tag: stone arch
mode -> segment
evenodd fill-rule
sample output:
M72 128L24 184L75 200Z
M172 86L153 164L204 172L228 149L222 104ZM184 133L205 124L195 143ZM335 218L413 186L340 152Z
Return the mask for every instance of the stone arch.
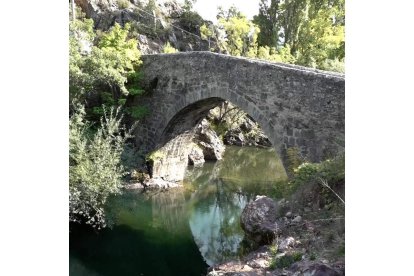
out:
M262 124L257 118L261 118L259 111L252 115L254 107L247 110L229 99L222 97L208 97L201 99L186 105L182 103L176 105L178 111L173 110L170 114L177 113L167 120L168 122L158 137L153 153L155 157L152 166L154 171L152 172L153 176L170 181L177 181L182 180L188 163L189 145L191 145L196 130L195 128L202 119L206 117L209 110L217 106L223 102L228 101L235 104L255 120L263 130L264 132L272 142L272 145L278 155L281 156L281 143L274 143L276 138L271 133L267 133ZM253 107L245 103L244 108ZM245 102L242 100L238 100L239 104Z
M172 119L178 120L177 114L198 103L206 104L207 99L221 99L230 101L250 115L261 127L284 161L286 149L290 147L298 147L302 155L310 161L317 162L329 157L344 149L345 125L345 80L343 75L298 66L252 60L204 52L189 52L185 53L148 55L143 57L143 77L142 85L149 94L136 100L131 104L144 105L150 110L151 115L141 121L137 130L136 141L143 151L148 152L154 149L163 142L164 132Z

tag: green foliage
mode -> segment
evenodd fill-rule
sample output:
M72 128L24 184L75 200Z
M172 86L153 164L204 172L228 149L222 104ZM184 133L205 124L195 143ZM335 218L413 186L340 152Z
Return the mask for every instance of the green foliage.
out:
M274 62L293 63L296 61L295 57L291 55L290 50L290 46L288 45L285 47L280 47L278 51L274 48L275 47L270 48L267 46L260 46L258 49L257 54L257 58Z
M200 31L202 39L208 40L209 39L213 36L213 31L210 27L205 24L204 24L200 27Z
M195 33L199 33L199 31L200 27L204 24L204 20L203 19L197 12L190 10L184 10L179 19L179 23L182 27L184 29L190 32Z
M167 42L163 47L163 53L177 53L178 51L178 50L171 46L169 42Z
M208 26L205 24L203 24L200 28L200 30L201 38L208 41L209 45L209 50L211 49L210 46L210 40L214 37L215 33L214 25L210 25Z
M343 61L339 61L338 59L331 60L333 59L326 59L322 64L320 67L320 69L324 70L337 72L341 73L345 73L345 64Z
M345 156L342 154L337 157L333 159L329 159L325 161L320 163L319 168L319 177L324 179L328 182L331 183L335 183L341 180L345 179Z
M271 255L275 256L278 250L278 245L276 244L272 244L274 245L271 245L269 249L270 249L270 251Z
M316 259L316 254L315 253L311 253L310 256L310 260L312 260L312 261Z
M86 223L98 228L105 227L106 223L103 208L106 201L109 195L119 193L121 186L121 179L126 174L121 162L121 156L126 140L131 137L131 130L127 131L121 124L122 116L119 116L119 109L114 111L112 108L109 112L104 111L104 115L101 119L101 125L94 134L92 131L90 123L85 120L85 110L83 106L75 105L75 110L69 121L69 215L70 221L86 221Z
M269 266L270 269L280 268L281 269L290 267L292 264L296 262L301 260L302 256L302 254L298 252L294 252L291 254L289 253L278 258L272 259L272 261Z
M149 0L146 6L145 5L145 10L151 12L153 11L157 11L158 9L156 2L156 0Z
M97 42L97 46L92 46L96 36L93 30L93 21L86 19L84 20L76 20L70 23L70 43L69 76L70 96L71 100L83 101L93 94L97 94L101 97L102 103L109 106L118 103L119 98L128 96L130 93L129 88L133 93L137 94L137 89L136 85L127 85L128 79L135 74L140 64L140 53L137 47L137 41L127 38L130 27L127 23L123 29L117 23L108 33L103 33ZM111 94L113 100L109 102L108 94L102 93L102 91Z
M296 63L301 65L340 72L344 72L343 65L345 53L344 24L345 26L344 0L320 0L316 1L306 0L261 0L259 10L259 14L255 16L253 22L259 27L261 31L258 36L258 45L262 47L275 47L280 54L280 47L289 48L289 52L288 63ZM278 61L286 62L286 57L278 60L278 57L269 58L264 52L263 48L258 54L259 58L266 59L273 61Z
M261 0L259 4L259 14L253 17L253 22L260 28L260 32L258 36L258 45L261 46L274 47L278 47L280 25L278 21L278 17L280 12L280 0L271 0L269 5L269 0Z
M129 7L130 5L130 4L129 0L117 0L118 8L121 9L125 9Z
M154 150L156 151L151 152L148 154L147 155L145 159L146 159L146 161L153 163L153 162L161 159L164 158L165 154L159 150Z
M329 159L319 163L309 163L307 162L303 163L294 170L294 174L292 183L294 184L294 188L304 184L316 183L321 178L325 180L329 183L336 183L344 179L345 179L345 158L343 154L342 154L333 159Z
M143 75L142 74L140 71L135 71L128 74L128 76L126 86L129 92L129 95L134 96L139 96L144 94L145 92L139 85Z
M326 59L330 59L341 58L340 55L341 48L344 43L344 26L339 26L333 25L332 19L335 15L334 11L330 9L321 9L316 13L315 17L306 21L299 34L297 47L298 63L303 65L321 68Z
M276 259L274 258L272 258L270 264L269 263L269 268L270 270L274 270L276 267Z
M300 153L300 149L296 147L290 147L292 148L288 148L286 152L287 156L288 170L289 173L293 173L299 166L300 165L304 162L303 158L301 158Z
M221 15L218 15L219 19L219 27L225 31L226 35L226 42L225 47L230 55L239 56L255 57L257 50L257 37L260 30L259 28L233 7L231 7L228 12Z
M73 21L70 26L70 54L69 71L70 97L72 101L81 102L88 102L89 109L88 118L95 120L104 114L104 107L110 108L125 105L129 96L139 96L144 94L145 92L139 85L142 75L138 70L141 63L140 57L140 53L137 47L137 41L132 39L128 39L128 35L130 28L130 24L125 24L124 28L117 24L108 32L102 33L97 37L93 30L93 21L87 19ZM140 119L147 115L149 111L144 107L140 106L136 107L126 108L127 113L131 115L134 119ZM89 102L88 98L93 98L94 102Z
M125 109L127 114L128 114L133 118L137 120L143 119L146 116L150 114L148 107L144 106L136 106L132 107L128 107Z
M320 165L316 163L310 163L306 162L304 163L303 163L295 169L294 170L294 182L296 183L305 184L316 180L319 172L319 167Z

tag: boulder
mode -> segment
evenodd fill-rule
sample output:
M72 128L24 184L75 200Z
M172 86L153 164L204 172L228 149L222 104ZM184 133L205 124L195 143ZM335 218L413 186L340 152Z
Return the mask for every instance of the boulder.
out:
M283 238L279 241L278 245L278 249L280 252L284 252L292 248L296 245L296 240L292 237L286 237L288 238Z
M302 217L301 216L297 216L291 221L294 223L298 223L302 222Z
M246 143L243 133L237 131L237 129L235 130L231 130L226 133L223 140L225 144L229 145L244 146Z
M259 244L270 244L279 232L280 230L278 226L277 219L277 212L276 203L271 199L265 196L261 197L257 197L255 201L248 203L242 212L241 219L241 227L245 232L248 238L254 241Z
M236 127L226 132L224 136L224 143L228 145L246 146L254 146L271 147L272 145L268 138L258 126L257 124L247 117L245 119L239 127Z
M181 185L175 182L165 180L161 178L151 178L145 183L144 184L146 188L150 188L163 189L173 188L180 187Z
M205 162L203 151L198 145L194 144L191 147L190 152L188 156L188 163L189 165L193 165L196 167L202 166Z
M225 150L225 146L221 140L213 130L211 130L210 125L206 119L203 119L197 128L196 133L195 140L202 150L205 160L221 160L223 154Z

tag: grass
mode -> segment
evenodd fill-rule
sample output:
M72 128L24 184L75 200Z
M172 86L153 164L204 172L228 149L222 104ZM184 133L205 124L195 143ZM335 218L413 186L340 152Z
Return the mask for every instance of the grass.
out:
M279 258L273 258L269 266L269 269L273 270L273 269L277 268L281 269L290 267L292 264L302 259L302 253L298 252L294 252L294 253L284 255Z

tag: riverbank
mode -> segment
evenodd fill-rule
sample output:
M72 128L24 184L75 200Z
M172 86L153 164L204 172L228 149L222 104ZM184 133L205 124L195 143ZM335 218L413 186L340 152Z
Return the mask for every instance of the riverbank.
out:
M321 208L312 208L312 202L308 202L302 209L296 195L292 197L293 203L283 199L276 203L278 215L274 218L276 237L267 245L256 245L252 251L237 261L230 261L210 267L208 276L227 275L273 275L277 276L284 275L345 275L345 229L344 206L339 202L332 203ZM269 219L264 217L259 227L256 224L256 229L270 224ZM257 218L267 208L262 208L253 216ZM245 209L249 207L250 203Z

